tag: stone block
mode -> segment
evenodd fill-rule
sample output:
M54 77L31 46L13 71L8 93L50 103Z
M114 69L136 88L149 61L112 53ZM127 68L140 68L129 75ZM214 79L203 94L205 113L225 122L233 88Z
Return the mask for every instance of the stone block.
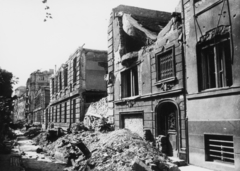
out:
M146 165L146 164L141 161L140 161L138 157L135 157L132 163L132 169L135 171L151 171L153 170Z

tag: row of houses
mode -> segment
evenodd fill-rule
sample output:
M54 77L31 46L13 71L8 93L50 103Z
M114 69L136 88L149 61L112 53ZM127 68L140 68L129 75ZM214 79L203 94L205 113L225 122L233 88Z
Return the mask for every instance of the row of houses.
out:
M163 136L168 138L167 155L179 158L191 164L215 170L230 171L236 171L240 169L240 113L240 59L238 55L240 43L239 24L240 18L238 10L240 2L235 0L181 0L173 13L157 11L121 5L113 9L110 18L108 28L108 51L102 51L87 49L80 46L58 70L47 79L48 88L36 91L38 85L29 79L27 88L30 96L32 91L39 95L45 91L49 93L50 101L43 107L44 113L36 106L28 111L33 121L40 121L46 128L53 124L56 127L68 128L73 123L83 120L89 104L107 96L109 108L113 109L114 122L115 128L126 128L143 136L144 131L150 133L152 137Z
M112 10L108 31L108 72L110 80L108 84L108 101L114 108L115 128L127 128L142 135L144 131L151 132L154 138L160 135L168 138L167 154L184 160L191 164L215 170L239 170L240 153L239 149L240 143L240 80L239 35L239 15L238 10L240 2L232 0L214 0L210 1L200 0L184 0L179 3L174 13L169 13L124 6L120 6Z

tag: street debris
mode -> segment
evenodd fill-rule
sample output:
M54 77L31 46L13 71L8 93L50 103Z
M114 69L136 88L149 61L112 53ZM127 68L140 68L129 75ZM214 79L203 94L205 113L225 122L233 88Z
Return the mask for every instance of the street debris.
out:
M117 171L124 171L129 170L144 171L153 170L160 171L164 170L169 171L177 171L178 169L177 165L171 163L171 161L165 154L160 152L153 146L151 142L146 141L141 138L138 134L134 133L127 129L122 129L104 133L99 131L86 130L82 129L80 131L76 131L72 133L62 136L55 141L51 142L52 143L47 142L47 132L39 134L39 135L33 139L42 147L41 149L45 152L47 156L51 156L55 160L59 160L67 164L66 170L71 171L76 170L80 171L91 170L101 171L100 170L108 171L112 170Z
M32 138L38 135L39 133L40 135L41 129L40 127L31 127L23 134L26 136L30 138Z

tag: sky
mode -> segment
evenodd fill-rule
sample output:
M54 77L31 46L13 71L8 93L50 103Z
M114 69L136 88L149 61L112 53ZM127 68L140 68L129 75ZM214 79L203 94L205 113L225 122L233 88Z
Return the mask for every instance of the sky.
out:
M111 10L119 5L126 5L161 11L173 12L179 1L180 0L49 0L45 3L41 2L47 0L0 0L0 68L1 68L13 73L14 76L19 78L18 84L14 85L14 89L20 86L25 86L27 80L32 72L39 70L43 71L60 67L64 63L66 62L70 55L74 53L76 49L84 44L84 48L102 50L107 50L107 29L110 16ZM46 13L51 13L52 19L46 17ZM46 10L46 6L50 8ZM47 19L46 23L43 19Z

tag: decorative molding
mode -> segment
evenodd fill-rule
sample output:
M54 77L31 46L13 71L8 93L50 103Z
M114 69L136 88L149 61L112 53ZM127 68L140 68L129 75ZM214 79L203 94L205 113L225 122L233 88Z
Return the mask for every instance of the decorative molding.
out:
M133 100L128 100L130 101L126 101L126 105L127 104L129 108L133 107L136 102Z

